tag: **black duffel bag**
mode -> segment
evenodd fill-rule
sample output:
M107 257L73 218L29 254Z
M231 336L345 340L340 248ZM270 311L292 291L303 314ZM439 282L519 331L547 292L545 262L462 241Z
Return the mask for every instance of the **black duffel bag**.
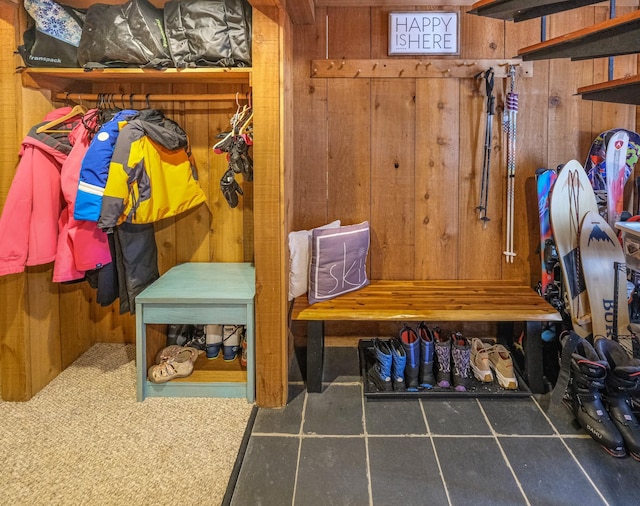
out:
M251 44L252 12L250 4L245 0L171 0L164 5L164 24L171 56L176 68L217 66L228 67L251 67Z
M85 11L58 3L53 0L24 0L24 6L29 18L28 27L23 35L23 44L17 47L19 52L26 67L59 67L64 68L80 66L77 59L77 53L83 27Z
M111 67L139 67L164 68L172 65L163 24L163 10L156 7L146 0L130 0L126 3L117 5L95 4L88 8L78 50L78 60L81 66L88 68Z

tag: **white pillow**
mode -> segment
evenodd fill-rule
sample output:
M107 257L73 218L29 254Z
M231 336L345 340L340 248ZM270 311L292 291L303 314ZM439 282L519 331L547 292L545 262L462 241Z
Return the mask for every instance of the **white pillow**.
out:
M299 296L307 293L308 285L310 258L310 241L313 229L290 232L288 236L290 259L289 289L288 300L290 301ZM317 229L338 228L341 224L340 220L336 220Z

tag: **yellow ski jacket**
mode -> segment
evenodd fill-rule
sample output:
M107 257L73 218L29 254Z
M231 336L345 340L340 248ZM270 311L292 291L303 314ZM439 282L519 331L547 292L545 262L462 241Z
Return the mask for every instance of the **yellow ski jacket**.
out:
M173 121L164 117L160 111L152 111L158 114L142 114L138 117L129 121L121 130L115 145L103 198L98 227L107 232L123 222L135 224L151 223L169 217L175 216L205 202L206 196L198 183L195 165L189 151L188 140L185 132Z

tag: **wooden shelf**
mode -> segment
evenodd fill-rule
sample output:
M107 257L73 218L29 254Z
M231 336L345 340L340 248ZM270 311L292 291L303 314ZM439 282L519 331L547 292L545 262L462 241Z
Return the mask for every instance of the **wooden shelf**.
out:
M536 2L529 0L482 0L473 4L469 13L481 16L505 20L511 20L517 22L544 16L555 13L573 9L601 2L603 0L567 0L563 1L555 0L540 0Z
M600 101L636 105L640 105L640 74L628 77L583 87L577 90L577 94L582 96L584 100Z
M178 69L172 68L163 70L132 68L97 69L88 71L81 68L27 68L21 70L22 82L24 87L39 89L43 88L55 91L74 91L83 92L90 91L91 83L112 83L116 82L129 83L210 83L220 82L231 83L247 83L251 85L252 68L208 68Z
M247 372L246 367L241 367L239 357L231 362L225 362L221 355L218 359L212 360L207 359L205 354L201 354L194 365L193 373L189 376L184 378L177 378L170 381L177 382L199 382L208 383L231 382L247 382Z
M569 58L573 60L580 60L637 53L640 49L640 10L639 10L558 37L519 50L518 54L526 61L561 58Z

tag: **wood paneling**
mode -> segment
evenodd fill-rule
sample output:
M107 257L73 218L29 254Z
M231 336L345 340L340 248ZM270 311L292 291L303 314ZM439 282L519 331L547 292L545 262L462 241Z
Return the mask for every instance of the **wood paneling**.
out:
M121 98L135 92L140 97L147 93L172 95L173 100L151 104L179 123L188 134L202 187L207 195L207 203L177 217L158 222L155 227L159 270L163 273L177 263L192 261L238 262L253 261L253 183L243 182L241 175L235 176L246 192L237 208L230 209L220 190L219 181L228 164L226 156L215 154L211 147L217 142L216 135L230 128L230 119L237 109L236 100L205 102L179 100L182 94L238 94L241 106L249 89L246 71L243 85L234 79L217 84L198 83L196 79L175 85L166 79L156 83L152 79L130 82L126 77L102 83L86 81L76 89L96 93L113 93L118 106ZM85 282L61 285L52 282L52 265L27 267L26 273L0 277L0 369L3 399L8 400L27 400L96 342L135 343L135 317L129 313L120 314L119 300L105 308L96 303L96 291ZM61 103L51 101L49 91L22 88L15 68L22 63L13 52L22 37L16 30L22 9L2 3L0 24L2 91L0 110L4 124L11 127L4 130L0 143L0 209L4 203L17 165L20 142L31 126L41 121L43 116ZM135 102L135 107L144 108L144 102ZM280 134L277 128L273 133L277 139ZM65 86L73 82L62 80ZM280 167L278 159L273 167Z
M415 269L414 276L418 279L453 279L457 278L459 221L459 196L457 191L460 140L458 135L460 118L460 108L459 95L460 81L456 79L418 79L416 85L415 182L413 197L415 201ZM451 188L455 191L442 191L442 188Z
M415 202L413 197L415 170L415 80L380 80L372 81L371 92L371 178L370 182L371 200L371 244L370 249L371 277L375 279L413 279L415 247L414 232Z
M307 157L304 149L295 150L295 192L306 197L296 199L293 224L308 227L338 218L349 225L370 216L372 239L369 257L371 279L498 279L524 282L534 287L539 278L538 217L534 176L537 168L557 166L575 157L582 162L595 133L614 126L635 129L634 109L624 105L586 103L574 95L578 85L601 81L604 62L560 62L534 62L533 76L517 78L516 86L520 104L517 123L514 236L516 256L513 264L505 263L506 136L501 123L509 80L499 77L495 83L496 108L493 126L488 215L490 220L485 227L478 214L486 108L484 81L468 78L377 78L368 74L357 79L324 77L315 79L303 73L294 81L294 99L300 104L310 88L326 90L326 110L313 120L314 133L321 140L328 136L328 150L324 158L320 146ZM409 6L391 2L335 2L323 0L316 5L327 5L326 18L316 15L316 33L325 29L318 22L328 23L327 59L387 59L387 16L390 11L429 8L436 3L422 2ZM513 23L466 14L465 3L445 3L448 9L461 10L461 54L455 58L467 61L513 58L519 48L541 40L541 20ZM607 9L601 5L549 16L548 36L593 24ZM311 51L296 46L294 63L301 69L322 51L318 45ZM616 58L616 75L635 71L635 59L619 62ZM295 142L299 144L307 119L296 113ZM344 324L328 330L354 335ZM378 326L359 327L358 331L378 330ZM313 174L304 171L308 163L313 166Z
M327 80L310 78L309 64L305 56L312 55L317 58L326 58L326 14L324 10L316 14L316 23L312 25L297 26L293 33L293 89L295 93L290 94L294 118L299 118L292 121L293 159L290 169L292 198L286 201L287 213L292 221L289 226L294 230L308 229L327 223L327 169L328 159L327 154L328 132L326 127L327 117Z

